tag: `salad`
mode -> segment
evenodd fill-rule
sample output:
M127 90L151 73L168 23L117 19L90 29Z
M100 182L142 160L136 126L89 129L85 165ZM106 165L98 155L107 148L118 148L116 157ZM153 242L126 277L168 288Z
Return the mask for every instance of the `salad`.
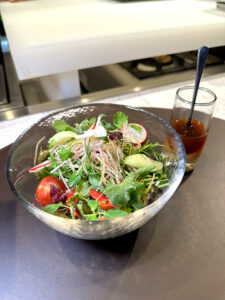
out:
M44 137L37 143L35 154L35 166L28 171L31 173L35 173L39 180L35 195L37 200L42 206L44 211L64 218L83 219L91 221L108 219L126 215L144 207L153 202L156 197L169 182L167 176L166 169L163 164L161 154L156 151L156 147L161 147L160 143L153 143L147 138L148 134L146 129L139 123L129 123L128 117L123 112L116 112L112 124L105 120L105 115L101 114L96 118L86 119L79 123L72 126L61 120L57 120L51 125L56 132L48 141L48 149L37 150Z

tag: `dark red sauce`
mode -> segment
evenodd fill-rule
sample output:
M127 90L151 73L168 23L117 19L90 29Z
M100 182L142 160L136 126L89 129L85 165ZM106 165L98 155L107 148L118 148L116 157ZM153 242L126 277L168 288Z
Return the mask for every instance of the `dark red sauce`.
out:
M186 117L182 119L177 119L173 122L172 126L180 136L182 140L187 154L191 154L195 152L201 151L205 143L207 137L207 133L204 126L200 121L196 120L192 120L190 126L186 126L187 122L187 121Z

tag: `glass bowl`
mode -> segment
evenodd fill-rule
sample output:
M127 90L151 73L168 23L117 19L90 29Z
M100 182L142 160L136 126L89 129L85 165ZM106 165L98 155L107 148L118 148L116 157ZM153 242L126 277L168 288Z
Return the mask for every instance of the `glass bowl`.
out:
M169 124L159 117L151 113L144 110L121 105L105 104L89 104L66 109L52 114L44 118L22 133L11 147L8 155L6 168L7 178L11 189L24 206L35 216L50 227L60 232L77 238L86 239L105 239L120 236L135 230L140 227L152 218L167 202L178 187L183 177L185 170L185 151L182 143L179 137ZM157 197L153 203L128 215L113 219L92 221L68 219L53 215L42 211L41 207L35 199L35 192L38 182L36 176L27 172L33 165L35 149L37 142L44 136L47 138L40 144L45 150L48 139L55 133L51 126L55 119L60 119L64 120L70 124L78 123L87 118L95 117L102 113L106 114L106 120L112 122L113 116L117 111L123 111L129 118L129 122L141 123L147 130L149 134L149 138L152 143L157 141L164 146L160 148L166 165L168 170L168 176L170 183Z

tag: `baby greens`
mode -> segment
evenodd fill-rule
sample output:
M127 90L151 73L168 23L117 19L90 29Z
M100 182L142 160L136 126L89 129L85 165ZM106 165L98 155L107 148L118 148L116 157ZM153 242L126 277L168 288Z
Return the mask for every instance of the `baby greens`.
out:
M140 131L143 126L136 123L128 124L128 116L121 112L116 112L113 118L113 125L104 119L106 116L102 114L96 118L86 119L79 123L71 125L62 120L56 120L52 126L56 133L49 140L47 156L46 161L50 162L44 168L37 168L38 178L41 179L48 177L51 188L51 178L56 177L62 182L65 188L65 193L61 192L57 194L57 187L54 187L54 199L50 196L51 204L44 206L43 211L54 214L61 215L75 219L85 219L91 221L96 220L109 219L127 215L143 207L155 199L162 188L169 184L167 177L166 169L163 165L161 155L159 151L161 147L159 143L151 143L150 139L140 144L133 143L125 129L132 126L132 140L135 134L140 135ZM39 159L43 156L40 152ZM57 199L55 195L59 195Z

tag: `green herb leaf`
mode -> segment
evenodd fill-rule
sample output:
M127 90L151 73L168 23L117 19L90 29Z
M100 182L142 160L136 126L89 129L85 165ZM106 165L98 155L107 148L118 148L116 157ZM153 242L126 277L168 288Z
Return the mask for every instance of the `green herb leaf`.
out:
M48 166L48 168L50 171L54 169L58 166L58 162L53 158L52 157L52 161L51 165Z
M101 120L101 122L103 126L106 130L113 130L114 129L114 125L113 127L112 124L104 120Z
M158 188L161 188L169 185L169 182L164 182L166 183L160 183L158 186Z
M143 183L139 182L135 182L134 185L135 185L135 189L131 191L130 195L131 199L129 202L129 206L130 206L136 210L139 209L141 209L143 205L141 200L143 195L144 195L145 189L145 185Z
M120 112L116 112L114 116L114 117L113 121L115 126L119 129L121 129L128 121L128 115L127 117L124 113Z
M86 119L84 120L80 123L80 130L83 132L87 130L88 130L89 126L90 126L88 120Z
M90 200L88 201L88 205L93 213L94 212L95 212L99 205L97 201L95 200Z
M128 213L126 214L128 214L132 213L132 209L130 208L126 208L122 210Z
M97 220L97 214L91 214L89 215L85 215L85 219L88 221L92 221Z
M89 215L92 214L92 210L91 209L88 205L87 201L83 201L83 210L85 215Z
M99 114L98 118L99 117L101 117L101 123L103 127L107 130L112 130L114 128L111 124L111 123L108 122L103 119L106 115L104 114Z
M121 184L117 184L109 185L106 189L105 193L108 198L109 198L112 205L120 207L126 207L128 203L130 200L130 192L135 189L134 185L132 185L134 178L134 173L130 173Z
M56 212L62 205L63 207L63 203L61 202L60 202L56 204L51 204L44 207L43 210L44 211L49 213L53 213L52 214Z
M84 197L84 198L89 196L90 192L90 187L88 182L86 181L81 181L76 190L76 194L77 193Z
M100 113L98 117L104 118L106 115L103 113L101 113L101 115Z
M39 180L41 180L46 177L51 175L48 167L44 167L44 168L40 170L37 174Z
M89 175L89 177L88 178L91 185L97 187L95 186L99 186L100 178L101 178L100 175L96 174L92 174L94 175Z
M74 153L64 147L62 147L60 152L59 155L59 156L62 161L67 160L67 159L72 157L74 154Z
M96 118L94 117L92 117L89 121L90 128L96 121Z
M130 173L124 180L121 184L119 184L109 185L106 189L105 193L108 198L109 198L112 205L119 207L124 207L131 206L135 208L141 206L141 198L144 193L145 189L145 187L143 183L136 182L134 173Z
M77 185L81 182L82 176L83 171L81 169L77 175L77 171L73 172L73 173L70 177L68 181L68 185L71 187L74 187L72 186Z
M155 166L149 166L142 168L138 169L138 177L140 178L144 178L150 174L153 169L154 171Z
M83 204L82 203L78 203L77 206L78 209L82 216L84 215L83 206Z
M85 131L89 129L90 125L88 120L86 119L84 120L80 123L81 124L77 123L75 125L75 130L74 128L75 133L80 134L81 134Z
M111 209L107 211L106 210L105 215L106 219L110 219L123 216L128 214L126 211L118 209Z
M56 120L52 125L53 129L57 132L66 131L73 131L74 133L74 128L72 127L63 120Z
M154 158L155 156L156 160L159 160L161 158L161 154L155 151L155 148L161 146L163 146L157 142L153 144L148 141L145 142L145 143L141 145L140 149L137 149L136 153L145 154L149 155L150 154L154 155Z

